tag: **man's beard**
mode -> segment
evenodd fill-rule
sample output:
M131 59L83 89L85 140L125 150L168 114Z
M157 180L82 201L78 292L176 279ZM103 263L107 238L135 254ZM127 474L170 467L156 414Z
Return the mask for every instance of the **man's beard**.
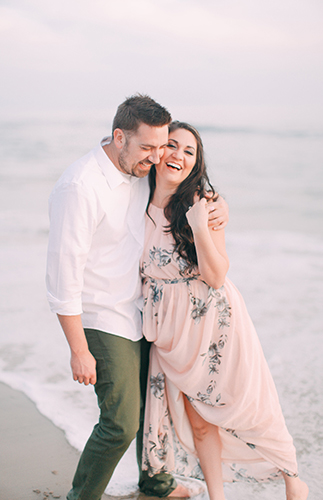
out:
M131 167L127 161L127 152L128 154L127 142L124 147L119 156L118 162L120 167L121 171L127 174L132 176L142 178L140 177L144 177L149 173L149 169L148 171L142 170L140 168L140 162L133 164L132 163ZM152 163L147 160L145 160L145 164L150 166L151 168L152 164Z
M133 175L133 173L126 160L126 156L128 152L127 143L127 141L124 147L120 153L118 160L119 165L122 171L123 172L129 175Z

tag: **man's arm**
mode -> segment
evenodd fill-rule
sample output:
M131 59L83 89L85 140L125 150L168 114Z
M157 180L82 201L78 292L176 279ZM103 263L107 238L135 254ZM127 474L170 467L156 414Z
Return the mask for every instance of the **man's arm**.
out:
M224 229L227 224L229 220L229 208L227 202L216 192L214 197L210 198L206 192L205 196L208 201L207 205L209 210L208 222L208 226L214 230ZM217 201L212 201L213 198Z
M47 294L51 309L57 315L70 347L71 351L71 365L74 379L86 385L96 383L96 362L89 350L81 319L82 305L83 271L91 244L93 229L96 223L89 194L82 187L72 183L67 185L63 184L56 189L50 200L50 228L47 259L47 271L46 276Z
M71 366L74 380L87 385L96 383L96 361L89 350L82 324L80 315L72 316L65 316L58 314L57 315L70 347L71 353Z

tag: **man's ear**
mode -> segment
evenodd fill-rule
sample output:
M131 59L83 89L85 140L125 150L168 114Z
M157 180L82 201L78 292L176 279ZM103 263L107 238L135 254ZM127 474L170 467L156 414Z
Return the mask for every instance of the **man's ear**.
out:
M115 145L118 149L122 149L124 146L126 142L126 138L124 133L121 129L117 128L114 130L113 137L113 141Z

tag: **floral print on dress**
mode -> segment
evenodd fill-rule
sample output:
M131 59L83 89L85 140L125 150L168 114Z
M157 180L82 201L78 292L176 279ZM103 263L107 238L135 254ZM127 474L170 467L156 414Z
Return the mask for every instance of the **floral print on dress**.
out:
M230 325L229 319L231 316L231 307L226 297L224 288L223 286L216 290L210 286L209 291L209 295L216 300L215 306L219 313L219 317L218 324L220 328L229 327Z
M156 398L160 399L165 396L164 395L165 382L165 378L163 373L158 373L156 377L155 378L152 374L150 377L150 384L151 390L153 394Z
M234 475L235 481L239 481L243 480L246 482L251 483L255 483L259 482L254 477L247 474L247 470L242 468L239 469L239 471L236 467L236 464L232 464L231 469L234 473Z
M153 261L157 261L157 266L159 267L163 267L171 263L171 259L173 252L167 250L163 250L160 248L156 248L154 245L153 247L149 252L149 256L152 262Z
M228 338L226 334L222 334L219 339L218 343L214 342L210 342L208 350L206 353L201 354L201 357L204 357L203 365L206 359L208 359L209 375L214 373L219 374L219 366L221 365L221 361L222 355L220 351L224 348L227 342Z
M151 291L151 297L153 304L160 301L162 297L163 293L163 285L161 284L159 284L155 281L151 281L150 289Z
M187 396L187 398L193 406L196 401L203 403L212 407L223 406L226 404L222 402L220 402L221 398L221 393L219 393L216 397L214 402L211 401L210 394L208 393L204 393L198 392L196 397L194 398L190 396Z
M194 296L190 290L188 292L190 296L192 303L194 307L191 311L191 316L194 321L198 324L203 316L205 316L213 303L215 308L216 307L219 313L218 324L220 328L229 327L230 325L229 319L231 316L231 308L229 303L225 295L225 291L223 286L217 290L209 286L205 283L208 288L208 301L206 302L199 298ZM189 281L187 284L189 285Z
M235 463L230 466L231 471L234 473L234 477L233 482L243 481L249 483L255 483L270 482L275 480L280 477L281 477L281 472L273 473L268 477L264 479L258 479L253 476L248 474L246 469L241 467L238 469Z
M203 316L205 316L208 310L210 303L206 304L202 299L199 299L195 297L191 297L191 301L194 307L192 311L191 312L191 316L194 321L194 322L198 324Z
M171 282L174 283L181 281L181 277L185 280L197 279L200 275L196 267L192 269L191 268L185 259L176 254L174 250L169 250L158 247L153 246L149 251L149 258L148 262L142 262L141 267L141 273L145 275L145 271L151 264L155 264L160 269L174 263L178 266L179 276L179 280Z

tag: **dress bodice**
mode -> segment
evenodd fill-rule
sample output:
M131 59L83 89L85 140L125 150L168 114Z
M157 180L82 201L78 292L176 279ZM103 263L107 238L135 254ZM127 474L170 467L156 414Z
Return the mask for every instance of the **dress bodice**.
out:
M189 280L197 279L199 276L198 269L195 267L192 271L188 271L188 265L185 259L179 256L174 249L175 244L171 233L167 232L168 222L164 215L164 209L151 205L149 207L149 217L146 213L145 243L141 263L141 269L142 277L154 280L170 281L176 283Z

